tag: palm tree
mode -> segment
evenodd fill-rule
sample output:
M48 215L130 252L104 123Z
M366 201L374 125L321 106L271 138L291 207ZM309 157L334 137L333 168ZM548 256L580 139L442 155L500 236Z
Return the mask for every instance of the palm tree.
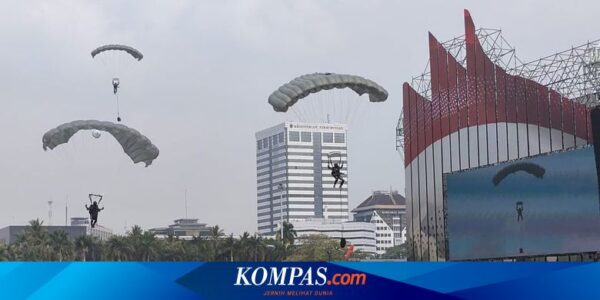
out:
M61 230L62 231L56 231L49 234L49 240L50 248L53 252L52 259L57 259L60 261L67 260L71 260L72 255L74 246L72 242L69 238L66 232Z
M194 237L189 243L189 248L192 260L209 261L213 260L215 258L211 252L213 248L209 241L204 238L200 237Z
M142 235L143 233L143 231L141 227L137 225L134 225L131 230L132 231L128 232L128 236L133 237L138 237Z
M30 261L49 260L51 252L49 248L48 232L42 226L43 222L38 219L30 221L29 226L26 227L23 234L18 236L16 242L13 246L14 252L17 259Z
M244 232L241 236L240 234L237 250L239 250L239 252L237 256L238 257L238 261L247 261L251 259L251 255L250 257L248 250L249 246L250 235L248 232Z
M283 225L283 240L281 237L281 233L279 230L276 234L276 239L281 240L282 240L285 245L293 245L296 238L297 238L297 234L292 223L286 222L284 220Z
M106 257L107 259L119 261L128 259L132 252L132 246L125 237L117 236L112 236L106 243Z
M226 257L226 259L223 259L232 262L234 261L234 252L236 251L238 244L236 240L233 235L234 234L230 234L223 242L221 255L226 255L224 256L220 256L220 258L222 257Z
M93 241L91 237L86 235L82 235L75 239L75 249L76 253L78 253L80 259L85 262L88 258L88 253L92 250L93 246Z
M165 261L180 261L184 260L187 256L185 252L187 249L185 248L184 241L177 239L173 235L169 235L166 239L157 241L157 245L159 256L158 254L158 259Z
M264 259L264 255L266 251L266 246L262 237L255 234L249 238L248 241L248 248L244 249L250 254L254 261L258 261L259 257L261 257L263 261Z
M145 261L149 261L157 256L158 250L157 240L152 233L148 232L144 232L139 240L136 251L135 251L138 256L137 259Z
M224 230L220 229L218 225L215 225L215 226L211 228L210 234L211 246L210 253L211 261L215 261L219 255L219 248L220 240L224 235Z

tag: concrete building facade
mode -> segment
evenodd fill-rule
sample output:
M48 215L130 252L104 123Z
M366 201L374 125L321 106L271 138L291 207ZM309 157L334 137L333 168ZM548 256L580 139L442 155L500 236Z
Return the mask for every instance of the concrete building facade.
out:
M272 235L277 231L282 221L294 223L301 221L317 218L325 218L341 222L349 220L348 207L348 168L346 134L346 126L339 124L287 122L261 131L256 133L257 169L257 220L258 232L263 235ZM343 164L342 173L346 182L342 188L333 188L334 180L328 167L329 160L333 163Z

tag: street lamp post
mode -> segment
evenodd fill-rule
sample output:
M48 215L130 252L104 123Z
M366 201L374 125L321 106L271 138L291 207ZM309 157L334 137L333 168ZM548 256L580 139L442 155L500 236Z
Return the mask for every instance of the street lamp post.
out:
M280 183L278 187L279 187L280 193L280 237L283 243L283 240L283 201L284 185Z

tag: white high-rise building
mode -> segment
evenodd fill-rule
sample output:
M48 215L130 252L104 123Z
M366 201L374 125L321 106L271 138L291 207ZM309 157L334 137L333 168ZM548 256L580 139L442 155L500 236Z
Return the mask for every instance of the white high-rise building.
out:
M258 233L267 235L274 234L280 226L281 221L292 222L320 218L332 219L340 222L349 220L348 201L348 182L344 183L343 188L333 187L334 180L328 167L328 162L343 164L341 170L343 179L347 181L348 175L346 135L347 130L346 126L341 124L287 122L261 131L256 133L257 165L257 205Z

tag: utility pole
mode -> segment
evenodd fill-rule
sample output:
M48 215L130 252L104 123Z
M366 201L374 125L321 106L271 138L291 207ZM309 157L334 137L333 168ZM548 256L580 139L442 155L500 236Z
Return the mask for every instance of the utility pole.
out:
M65 226L68 226L68 194L66 195L65 208Z
M284 186L285 185L280 183L278 187L279 187L280 193L280 237L283 243L284 224L283 221L283 200Z
M187 197L187 187L184 191L185 212L185 217L187 220L188 216L188 212Z
M48 205L49 205L48 218L48 225L51 226L52 224L52 206L53 200L49 200L51 201L47 201Z

